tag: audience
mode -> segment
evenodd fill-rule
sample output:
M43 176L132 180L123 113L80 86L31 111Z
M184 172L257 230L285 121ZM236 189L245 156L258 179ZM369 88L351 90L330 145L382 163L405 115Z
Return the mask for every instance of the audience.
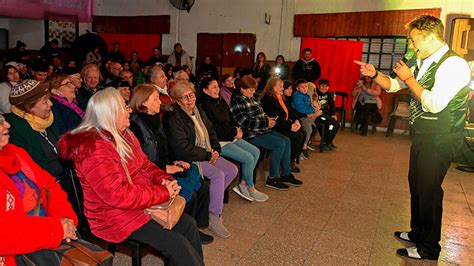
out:
M211 77L217 80L219 77L218 71L216 67L212 64L211 65L211 60L209 56L204 56L197 70L196 75L198 77L203 77L201 76L205 73L208 73L210 76Z
M269 78L270 78L271 66L267 63L266 62L266 57L265 53L261 52L260 51L257 55L256 61L252 69L252 75L256 80L258 83L257 93L259 93L263 90L266 85Z
M298 79L295 84L297 90L292 98L292 106L295 110L301 114L301 121L302 127L305 133L305 138L303 144L303 150L302 154L305 159L309 158L308 148L308 144L312 135L313 127L315 120L318 116L322 115L322 111L316 106L312 104L311 97L308 93L308 85L307 81L303 79Z
M300 79L304 79L310 82L314 82L319 79L321 75L321 71L320 64L313 58L312 54L312 50L309 48L305 48L303 51L303 58L299 59L295 64L292 70L293 81Z
M27 152L21 148L9 143L10 125L0 113L0 197L2 201L0 211L2 230L0 230L0 262L4 265L29 265L29 261L24 261L20 255L36 252L41 250L58 248L63 240L69 242L77 239L76 231L77 217L67 199L66 194L52 176L35 163Z
M172 160L186 161L187 163L195 162L204 176L210 180L209 229L217 236L224 238L230 237L230 233L224 225L222 218L224 191L236 176L238 171L237 167L232 163L221 157L221 148L215 132L211 123L202 109L196 106L196 94L193 85L185 81L179 81L173 88L171 95L173 99L176 103L173 106L173 112L168 112L165 116L164 120L165 124L165 130L169 143Z
M253 97L258 84L256 80L249 76L241 77L240 84L240 91L232 97L230 108L231 113L237 124L242 130L244 139L254 145L271 151L269 176L266 180L266 186L278 190L288 190L288 184L296 186L303 184L291 174L291 146L289 138L271 129L276 125L275 117L269 117L263 110L259 102Z
M369 119L375 124L382 122L382 117L378 110L382 108L382 102L380 98L381 91L381 87L376 83L368 76L364 76L363 79L358 82L352 91L353 98L352 107L355 112L353 119L356 124L360 124L360 130L362 136L366 136L368 131L368 127Z
M114 42L113 46L113 50L108 54L108 59L109 59L114 62L124 63L125 62L125 58L123 53L124 52L120 51L120 43L118 42Z
M20 75L19 71L16 66L19 65L15 62L10 62L4 67L1 79L5 81L0 84L0 113L11 113L11 105L9 101L9 96L12 88L21 81L20 79Z
M182 45L180 43L176 43L175 45L174 43L174 50L170 55L168 59L167 63L172 65L173 66L182 66L186 65L190 67L192 70L192 62L191 57L187 54L185 50L182 49Z
M165 64L165 60L162 56L161 53L161 49L158 47L154 47L153 50L153 55L149 58L148 63L148 65L154 65L158 63L163 65Z
M285 61L283 55L278 55L275 60L274 65L272 71L272 76L280 77L283 80L288 80L289 76L289 67Z
M232 96L236 89L235 86L234 82L234 78L228 74L224 74L222 77L221 81L220 96L226 103L228 106L230 103L230 101Z
M241 163L241 182L233 188L233 191L246 200L262 202L268 200L268 196L255 188L253 180L254 172L260 156L259 149L242 139L243 133L241 127L236 127L232 117L227 103L220 98L218 82L211 77L203 79L200 83L200 87L202 92L199 98L200 105L205 112L209 120L213 125L216 134L221 146L221 155Z
M148 160L135 136L128 130L130 111L118 92L113 89L105 89L91 97L83 120L79 127L62 137L59 144L59 149L62 157L72 160L84 191L84 212L89 222L92 233L98 237L113 243L119 243L128 238L144 243L156 249L174 264L179 265L203 265L203 254L198 232L195 221L188 214L183 214L178 223L170 230L165 229L147 214L147 208L163 203L179 194L181 188L172 177Z
M90 64L85 66L82 70L81 75L84 81L82 85L77 91L77 99L79 107L83 110L85 110L88 102L91 97L99 90L103 88L100 84L100 74L99 67L94 64Z
M59 136L77 127L80 123L84 115L84 110L79 107L76 100L75 87L73 83L66 74L55 74L49 81L49 88L51 92L51 99L52 105L51 109L54 116L54 120L58 130Z
M329 92L329 81L326 79L320 79L317 86L316 91L318 101L318 105L321 109L323 114L316 118L317 127L319 132L322 137L320 145L320 152L329 151L334 151L337 147L332 143L339 129L339 125L335 111L335 106L333 94Z
M39 59L35 61L32 66L32 78L40 82L44 82L47 78L49 73L49 65L46 61L42 59Z
M300 169L296 165L299 161L300 155L302 151L303 144L305 137L305 133L301 128L301 124L296 113L291 106L291 102L286 102L283 96L283 81L278 78L271 78L265 87L260 99L263 110L268 116L275 119L276 123L273 129L289 138L291 143L291 172L300 172Z
M90 51L87 54L84 63L84 65L93 64L97 65L100 68L102 64L102 57L99 50L99 46L95 47Z

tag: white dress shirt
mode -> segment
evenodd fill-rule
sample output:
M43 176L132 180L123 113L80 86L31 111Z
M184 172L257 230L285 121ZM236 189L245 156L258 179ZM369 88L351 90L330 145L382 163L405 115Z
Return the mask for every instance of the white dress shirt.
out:
M435 75L435 82L431 90L424 89L420 97L423 111L433 113L437 113L441 112L461 89L468 85L471 77L471 71L467 63L463 58L456 56L451 56L444 61L439 67ZM421 59L417 59L417 63L419 70L416 80L420 80L433 62L438 62L449 49L449 48L446 44L424 60L421 66ZM387 92L395 92L407 88L406 84L397 77L396 79L390 78L391 86ZM413 74L415 67L410 68Z

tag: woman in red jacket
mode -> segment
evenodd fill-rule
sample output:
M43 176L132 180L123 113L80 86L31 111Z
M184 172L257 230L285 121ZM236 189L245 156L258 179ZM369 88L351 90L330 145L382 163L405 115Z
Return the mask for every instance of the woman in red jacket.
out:
M23 149L9 143L9 130L10 126L0 113L0 246L0 265L15 265L15 255L26 254L43 249L53 249L58 247L63 239L68 241L76 239L75 227L77 223L77 218L71 206L67 200L67 196L53 177L47 172L39 167Z
M143 211L152 206L166 202L172 197L178 195L181 188L171 176L149 161L141 149L138 141L128 128L129 124L130 109L116 90L112 89L106 89L96 93L90 100L83 121L78 128L65 135L60 139L59 148L61 156L73 161L84 192L84 212L89 222L92 233L108 242L119 243L128 238L136 240L149 245L159 251L175 265L203 265L203 253L196 223L190 216L184 214L172 230L165 229ZM131 183L127 176L127 170L130 175Z

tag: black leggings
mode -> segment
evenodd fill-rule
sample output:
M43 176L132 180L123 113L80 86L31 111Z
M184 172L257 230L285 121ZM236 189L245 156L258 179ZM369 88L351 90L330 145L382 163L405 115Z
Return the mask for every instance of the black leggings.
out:
M161 225L152 220L141 227L131 234L129 238L151 246L157 250L174 265L204 265L203 254L200 237L194 219L186 214L183 215L179 221L172 230L163 229Z
M297 132L289 131L280 131L279 133L283 134L284 135L290 139L291 147L291 160L292 162L297 161L299 161L299 157L302 151L303 144L306 136L301 127L300 130L296 131Z
M209 202L210 198L209 189L209 185L202 179L198 182L201 182L201 188L196 192L194 192L190 200L186 204L184 212L193 217L196 221L198 228L207 228L209 224Z

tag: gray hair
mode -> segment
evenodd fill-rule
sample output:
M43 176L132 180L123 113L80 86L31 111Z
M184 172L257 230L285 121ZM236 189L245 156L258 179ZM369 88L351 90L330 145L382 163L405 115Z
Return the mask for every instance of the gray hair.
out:
M174 79L178 79L179 74L184 74L182 73L187 74L184 70L180 70L178 71L173 73L173 75Z
M158 65L155 65L148 69L146 76L146 80L149 84L153 78L154 79L157 76L160 71L163 71L163 69L162 67Z
M171 92L171 96L173 100L178 101L180 97L184 94L184 92L188 89L195 93L195 89L193 84L189 82L185 81L179 81L172 87Z

